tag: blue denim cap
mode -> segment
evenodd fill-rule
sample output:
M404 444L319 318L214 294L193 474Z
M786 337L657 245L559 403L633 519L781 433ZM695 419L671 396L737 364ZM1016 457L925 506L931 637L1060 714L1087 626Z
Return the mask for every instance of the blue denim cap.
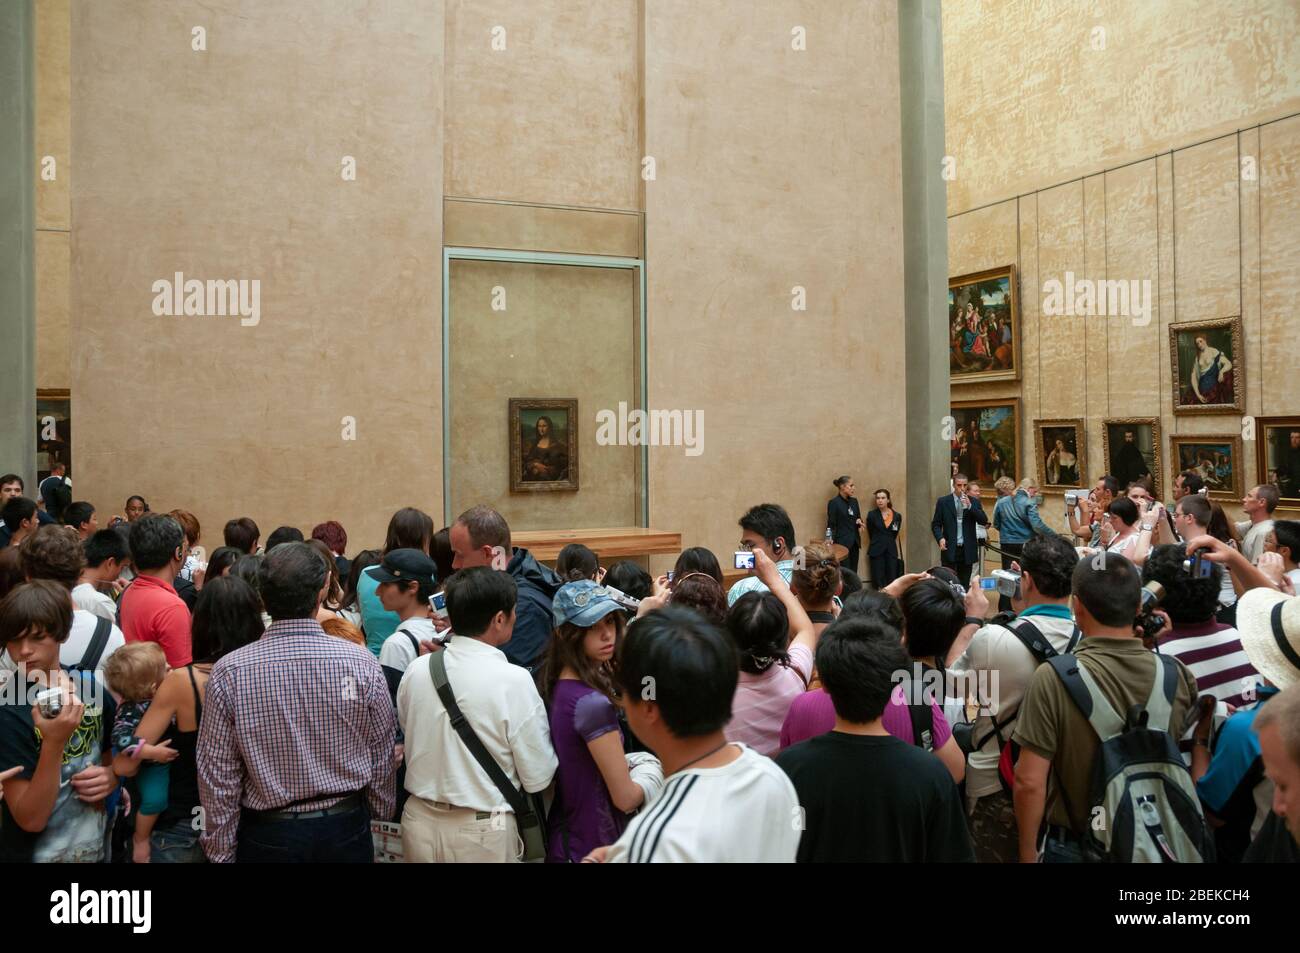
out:
M580 580L565 584L558 591L553 601L552 609L555 626L569 622L581 627L590 627L610 613L622 609L609 589L591 580Z

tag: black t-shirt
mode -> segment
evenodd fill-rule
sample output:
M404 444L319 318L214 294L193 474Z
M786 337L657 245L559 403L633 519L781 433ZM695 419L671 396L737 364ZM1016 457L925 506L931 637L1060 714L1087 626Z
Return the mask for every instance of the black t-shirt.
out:
M1300 848L1295 839L1287 829L1284 821L1274 813L1270 811L1256 838L1245 852L1243 863L1293 863L1300 862Z
M806 816L797 856L798 862L975 862L973 848L956 785L938 758L891 736L863 736L831 731L785 749L774 760L791 778Z

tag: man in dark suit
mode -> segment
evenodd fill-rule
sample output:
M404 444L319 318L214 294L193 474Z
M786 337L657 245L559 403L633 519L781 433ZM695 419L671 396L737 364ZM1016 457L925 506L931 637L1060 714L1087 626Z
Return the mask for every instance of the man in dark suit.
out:
M954 492L937 500L932 523L932 532L940 548L942 565L952 570L965 586L969 585L971 570L978 557L979 542L976 530L976 525L987 525L988 519L979 501L967 495L968 480L964 474L958 472L953 479Z

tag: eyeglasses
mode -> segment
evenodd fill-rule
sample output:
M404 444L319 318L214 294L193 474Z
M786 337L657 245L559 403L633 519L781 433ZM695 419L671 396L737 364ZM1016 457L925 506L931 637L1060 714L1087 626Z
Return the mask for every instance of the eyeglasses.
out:
M753 543L742 539L738 545L738 549L746 551L753 551L755 544Z

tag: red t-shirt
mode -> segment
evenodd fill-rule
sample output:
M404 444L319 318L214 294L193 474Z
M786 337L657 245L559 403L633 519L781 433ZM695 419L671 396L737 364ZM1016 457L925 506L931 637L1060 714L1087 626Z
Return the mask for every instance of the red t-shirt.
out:
M151 576L139 575L122 595L120 606L121 626L126 642L147 641L158 643L165 653L168 665L175 669L189 664L192 660L190 617L187 607L171 585Z

